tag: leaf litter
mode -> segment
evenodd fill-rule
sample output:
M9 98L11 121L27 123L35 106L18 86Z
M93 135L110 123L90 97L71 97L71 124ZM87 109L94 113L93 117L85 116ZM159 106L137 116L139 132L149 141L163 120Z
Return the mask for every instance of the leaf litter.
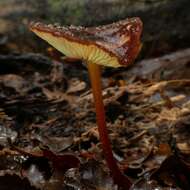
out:
M0 86L0 168L0 186L1 190L13 189L34 190L38 189L49 190L69 189L86 190L118 190L117 186L113 184L104 160L96 124L91 92L86 69L83 65L75 60L68 64L66 59L51 59L38 54L25 54L9 54L0 56L1 65ZM189 179L190 167L190 144L189 140L190 106L190 79L186 76L182 77L179 70L178 78L173 76L164 80L160 79L154 68L161 67L164 58L160 57L154 63L152 69L156 78L150 74L140 77L138 67L138 63L126 72L105 70L103 72L103 93L106 110L109 135L111 140L114 155L122 171L132 179L133 183L132 190L171 190L190 189ZM172 61L175 63L175 52L172 56ZM179 53L176 54L176 61L179 61ZM185 73L188 72L183 59ZM177 72L173 66L170 72ZM190 51L184 50L183 54ZM10 62L6 67L5 62ZM79 74L78 67L82 70ZM43 66L39 69L38 64Z

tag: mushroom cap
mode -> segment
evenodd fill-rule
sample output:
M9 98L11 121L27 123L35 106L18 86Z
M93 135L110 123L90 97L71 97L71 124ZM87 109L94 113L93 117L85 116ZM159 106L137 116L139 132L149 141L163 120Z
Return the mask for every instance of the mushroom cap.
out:
M140 50L141 45L140 38L142 30L142 23L140 18L130 18L124 20L107 25L96 27L91 27L73 26L63 27L56 25L47 25L39 22L30 24L30 29L40 37L46 41L58 50L70 58L81 59L89 63L93 63L106 66L115 67L126 66L133 62L137 56Z

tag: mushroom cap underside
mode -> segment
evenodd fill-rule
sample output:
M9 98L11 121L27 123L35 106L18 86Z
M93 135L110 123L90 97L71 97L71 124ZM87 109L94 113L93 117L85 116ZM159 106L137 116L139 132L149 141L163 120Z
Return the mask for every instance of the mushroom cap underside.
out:
M142 30L142 21L138 18L130 18L111 24L98 27L88 27L75 26L63 27L56 25L47 25L40 23L30 23L30 29L39 36L68 57L76 59L81 59L87 62L113 67L127 66L136 58L139 52L141 45L140 38Z

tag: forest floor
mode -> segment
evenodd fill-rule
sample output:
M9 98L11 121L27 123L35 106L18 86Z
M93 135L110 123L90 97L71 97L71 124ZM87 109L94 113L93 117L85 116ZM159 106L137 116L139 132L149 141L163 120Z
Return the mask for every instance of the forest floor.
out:
M0 174L0 190L34 190L38 189L49 190L70 189L77 190L114 190L119 189L113 183L103 156L96 124L94 108L87 70L84 64L77 62L68 63L68 60L57 55L52 49L48 49L50 57L43 55L31 53L13 53L6 43L6 39L1 38L0 45ZM127 69L104 69L102 73L103 93L107 119L107 126L115 157L121 169L134 183L133 190L190 189L190 128L190 66L190 50L186 49L160 58L140 61Z

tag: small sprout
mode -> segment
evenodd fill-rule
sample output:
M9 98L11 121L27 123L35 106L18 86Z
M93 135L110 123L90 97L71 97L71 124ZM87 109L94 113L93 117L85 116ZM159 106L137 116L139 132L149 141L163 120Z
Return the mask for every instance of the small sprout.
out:
M95 105L96 113L96 118L104 155L108 166L112 175L114 182L126 190L130 188L131 182L128 177L123 174L122 173L117 165L116 160L114 159L111 147L106 126L105 113L103 102L101 84L101 78L100 65L112 67L116 67L127 66L134 61L137 56L139 52L141 47L140 38L142 30L142 21L138 18L130 18L111 24L103 26L97 27L91 27L87 28L79 26L62 27L58 26L51 25L47 25L40 23L31 23L30 29L39 36L68 57L72 59L80 59L87 63L89 73Z

